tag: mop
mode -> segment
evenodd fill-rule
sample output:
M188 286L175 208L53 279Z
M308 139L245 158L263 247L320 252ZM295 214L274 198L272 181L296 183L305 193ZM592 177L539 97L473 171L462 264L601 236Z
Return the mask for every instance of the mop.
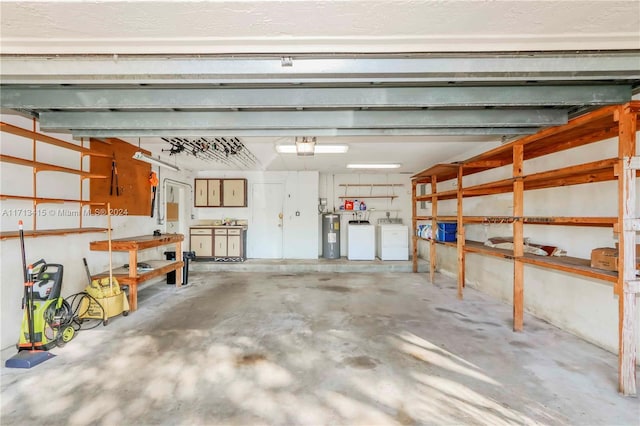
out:
M26 317L28 325L29 340L31 344L31 348L21 350L5 362L5 367L10 368L23 368L28 369L37 365L55 356L47 351L36 349L34 336L33 299L33 270L30 264L27 268L24 241L23 222L19 220L19 233L21 249L24 284L24 307L26 310Z

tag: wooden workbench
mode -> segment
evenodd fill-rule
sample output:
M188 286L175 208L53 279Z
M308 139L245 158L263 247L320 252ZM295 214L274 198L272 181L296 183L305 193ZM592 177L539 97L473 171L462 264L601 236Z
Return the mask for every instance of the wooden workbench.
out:
M112 251L129 252L129 268L115 268L112 273L120 284L129 286L129 303L131 311L135 311L137 307L137 284L158 277L171 271L176 271L176 287L180 287L182 283L182 269L184 265L182 258L182 242L185 237L181 234L163 234L159 236L147 235L111 240ZM176 260L167 260L145 261L154 269L148 270L138 270L135 266L138 262L138 251L162 246L175 244ZM109 251L108 240L90 242L90 251ZM109 270L99 274L93 275L92 279L104 278L109 276Z

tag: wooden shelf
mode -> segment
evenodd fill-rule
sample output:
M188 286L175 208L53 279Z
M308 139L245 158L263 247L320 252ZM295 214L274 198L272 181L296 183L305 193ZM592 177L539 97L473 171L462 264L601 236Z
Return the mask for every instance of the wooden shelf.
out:
M435 240L435 243L439 245L456 248L457 246L457 242L447 242L439 241ZM424 241L431 242L432 240L433 239L416 236L414 237L418 239L418 240L422 240Z
M619 160L613 159L602 160L559 169L550 171L523 176L522 179L524 186L524 190L531 190L576 185L580 184L614 180L616 178L614 174L614 167ZM512 192L515 178L511 178L463 188L463 197L491 195L502 193Z
M163 234L159 236L148 235L125 238L115 239L111 241L112 251L123 251L142 250L155 247L181 242L185 239L182 234ZM100 241L94 241L90 242L90 250L97 251L107 251L109 247L107 239Z
M60 172L78 175L84 178L106 178L106 176L98 175L94 175L88 172L45 163L10 156L2 154L0 154L0 161L15 164L32 167L38 171L51 171Z
M528 264L575 274L586 277L593 278L612 283L616 282L618 278L617 272L601 270L590 267L590 260L565 256L560 257L554 256L538 256L531 254L526 254L520 260L524 263Z
M550 225L573 226L604 227L612 227L616 225L618 221L618 217L524 217L523 220L525 224L540 225Z
M457 190L450 190L434 193L416 196L415 201L422 202L422 201L431 202L435 197L439 200L457 199Z
M613 291L618 296L619 332L619 391L626 395L634 395L636 371L635 352L628 350L637 339L637 332L631 326L638 316L635 299L640 290L636 273L638 266L630 261L636 252L636 229L620 224L637 222L637 211L633 203L638 179L636 139L640 110L640 101L632 101L623 105L607 106L584 114L571 120L566 124L548 128L500 146L459 163L449 164L438 164L417 174L412 177L412 223L415 228L418 220L428 220L430 216L417 216L417 202L432 201L432 215L438 220L438 200L457 197L458 238L465 238L465 224L481 224L502 223L511 224L514 243L514 250L505 250L488 247L479 242L466 241L458 246L457 257L458 298L462 298L465 284L465 253L474 253L513 261L513 329L520 332L524 327L524 264L576 275L613 284ZM619 273L591 268L590 260L566 256L539 256L523 252L524 225L545 225L583 227L612 227L617 234L620 244ZM617 217L524 216L525 191L617 180ZM616 157L525 175L523 173L525 161L605 140L616 137ZM462 216L464 198L502 193L513 193L512 216ZM465 188L461 186L462 176L502 167L511 177ZM457 190L418 196L416 185L429 183L434 193L439 183L456 179ZM430 278L433 283L437 262L436 247L432 245L430 252ZM418 272L418 257L417 238L413 238L413 271ZM629 168L622 163L627 159L631 163ZM588 205L584 205L584 211L588 211Z
M0 131L5 132L30 139L35 140L70 150L78 152L84 155L99 157L108 157L106 154L93 152L91 149L77 145L43 134L18 127L4 122L0 122Z
M526 253L525 255L516 260L522 261L523 263L575 274L586 277L598 279L606 282L615 283L618 276L617 272L602 270L590 267L590 260L567 256L542 256ZM512 250L499 249L487 246L480 242L468 240L465 243L465 252L486 255L510 260L514 260L515 258Z
M62 203L67 203L94 204L87 200L68 199L54 198L34 197L28 196L8 195L4 194L0 194L0 200L11 199L20 200L31 201L35 202L39 204L51 203L55 204ZM105 203L99 203L103 205Z
M571 120L566 124L547 128L535 134L526 136L515 141L501 146L466 160L463 163L464 168L473 168L476 173L488 169L495 168L497 164L508 165L513 163L512 151L515 144L523 146L524 160L530 159L592 143L614 137L618 135L618 123L614 117L619 106L604 107Z
M178 261L164 260L153 260L149 261L144 261L154 269L144 271L140 270L136 270L136 274L134 277L130 276L129 268L121 267L113 269L113 276L117 279L120 284L129 285L129 286L136 285L148 280L161 276L184 266L184 262L182 260ZM97 279L109 277L109 271L105 271L98 274L92 275L92 279Z
M102 233L108 230L105 228L65 228L61 229L38 230L34 231L30 230L24 230L24 237L35 237L58 236L73 234L94 233ZM9 231L7 232L0 232L0 240L16 238L19 238L19 231Z
M443 163L441 164L437 164L416 174L411 177L411 179L417 181L418 184L430 183L432 177L436 177L438 181L445 181L453 179L457 177L458 169L460 165L455 163Z
M344 187L401 187L405 185L401 184L340 184L337 186Z
M354 195L352 196L340 196L337 198L342 199L371 199L375 198L390 199L394 199L399 197L395 195L379 195L375 196L359 195Z
M616 225L618 221L617 217L566 217L552 216L546 217L540 216L522 217L523 223L533 225L581 226L592 227L612 227ZM509 224L513 223L515 218L512 216L462 216L462 224L481 224L485 225L496 224ZM454 222L458 220L457 216L437 216L434 220L445 222ZM435 218L432 216L415 216L416 221L430 221Z
M481 242L470 240L465 240L464 250L465 252L481 254L506 259L513 259L514 257L513 250L509 250L490 247L485 245Z

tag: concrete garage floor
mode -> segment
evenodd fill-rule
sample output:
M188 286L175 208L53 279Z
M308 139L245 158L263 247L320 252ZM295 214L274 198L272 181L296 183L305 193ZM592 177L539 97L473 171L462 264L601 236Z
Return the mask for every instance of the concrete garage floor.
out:
M52 350L58 356L30 370L1 370L1 425L64 424L128 425L132 424L239 425L268 424L360 424L364 425L411 424L513 424L638 425L640 410L639 399L620 397L616 391L616 356L530 316L525 316L525 333L511 332L511 307L471 289L466 289L464 302L456 300L454 280L438 275L436 285L427 284L425 274L397 273L217 273L191 272L189 285L177 290L160 282L140 292L140 310L127 317L115 317L108 326L82 332L65 347ZM3 361L13 354L14 350L4 350Z

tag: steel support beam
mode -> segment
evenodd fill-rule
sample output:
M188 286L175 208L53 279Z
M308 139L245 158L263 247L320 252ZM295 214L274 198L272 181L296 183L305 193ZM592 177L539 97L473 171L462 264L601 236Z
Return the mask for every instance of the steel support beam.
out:
M2 84L109 84L116 85L139 84L216 84L353 83L481 83L545 81L571 81L636 80L640 78L640 52L631 52L493 54L385 56L367 55L340 57L296 56L285 60L279 56L245 58L229 57L149 56L78 56L2 56Z
M129 129L107 130L85 129L70 129L75 138L86 137L103 138L116 137L209 137L213 136L222 137L251 137L274 136L395 136L463 136L467 135L486 136L507 136L524 135L536 133L539 129L538 127L514 128L443 128L357 129L315 128L287 129L206 129L202 130L180 129Z
M194 130L211 129L287 129L314 128L430 128L463 127L533 127L557 125L567 123L567 112L563 110L544 110L490 109L488 110L421 110L381 111L320 111L204 112L44 112L40 113L40 126L44 129L172 129L190 129Z
M261 108L320 108L433 107L437 108L490 106L497 107L599 105L626 103L631 99L631 85L571 85L567 86L442 87L384 87L352 88L262 88L244 89L200 88L85 88L66 87L46 88L4 87L0 93L0 104L3 108L44 110L51 109L73 110L90 109L145 110L188 109Z

